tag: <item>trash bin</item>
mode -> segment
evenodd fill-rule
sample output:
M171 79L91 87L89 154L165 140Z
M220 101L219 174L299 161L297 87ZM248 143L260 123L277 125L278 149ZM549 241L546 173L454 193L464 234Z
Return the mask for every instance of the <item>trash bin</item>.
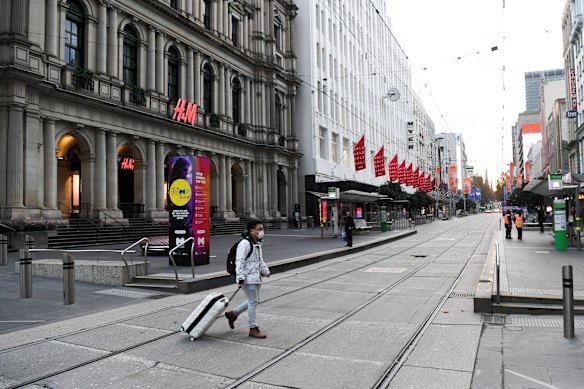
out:
M381 232L387 232L387 222L383 222L382 220L381 225Z

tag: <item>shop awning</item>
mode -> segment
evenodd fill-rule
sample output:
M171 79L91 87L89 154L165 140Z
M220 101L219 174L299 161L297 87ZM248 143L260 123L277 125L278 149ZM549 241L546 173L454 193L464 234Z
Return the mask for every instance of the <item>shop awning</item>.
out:
M340 200L348 202L361 202L368 203L375 202L379 200L388 201L393 201L390 197L373 192L366 192L355 190L348 190L340 193ZM322 199L329 199L328 193L319 192L313 191L306 191L306 193L310 194Z
M569 184L563 183L563 190L550 190L548 186L548 179L532 179L522 190L540 195L545 197L558 196L562 195L567 192L570 192L579 187L579 184Z
M342 201L355 202L375 202L380 200L391 201L392 199L388 196L373 192L366 192L355 190L348 190L340 193L340 198Z

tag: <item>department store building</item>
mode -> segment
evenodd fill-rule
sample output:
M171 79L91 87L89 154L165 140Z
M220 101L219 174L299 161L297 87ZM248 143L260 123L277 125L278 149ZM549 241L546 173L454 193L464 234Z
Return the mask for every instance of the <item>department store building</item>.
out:
M298 81L295 75L295 57L292 51L293 21L298 9L290 0L7 0L0 2L0 223L18 230L52 227L74 217L105 221L140 217L163 223L169 221L166 206L166 161L171 156L195 155L211 158L211 214L217 221L259 216L285 225L298 201L298 143L294 128L294 105Z

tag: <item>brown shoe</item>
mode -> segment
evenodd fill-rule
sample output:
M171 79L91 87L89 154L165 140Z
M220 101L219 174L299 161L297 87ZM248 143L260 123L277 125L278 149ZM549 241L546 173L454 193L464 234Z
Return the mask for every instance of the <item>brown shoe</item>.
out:
M257 327L252 327L254 328L250 328L249 335L251 337L257 338L261 338L262 339L267 337L264 333L260 332L259 328Z
M237 315L232 311L227 311L226 313L225 311L225 316L228 320L228 323L231 329L234 329L234 322L236 321L237 317Z

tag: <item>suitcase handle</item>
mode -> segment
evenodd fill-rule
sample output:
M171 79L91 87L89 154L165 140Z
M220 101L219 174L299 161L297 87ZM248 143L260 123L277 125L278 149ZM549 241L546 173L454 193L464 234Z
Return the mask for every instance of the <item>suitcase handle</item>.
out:
M225 306L227 307L229 303L235 296L239 291L239 290L243 288L242 287L241 284L231 296L228 300L227 304Z

